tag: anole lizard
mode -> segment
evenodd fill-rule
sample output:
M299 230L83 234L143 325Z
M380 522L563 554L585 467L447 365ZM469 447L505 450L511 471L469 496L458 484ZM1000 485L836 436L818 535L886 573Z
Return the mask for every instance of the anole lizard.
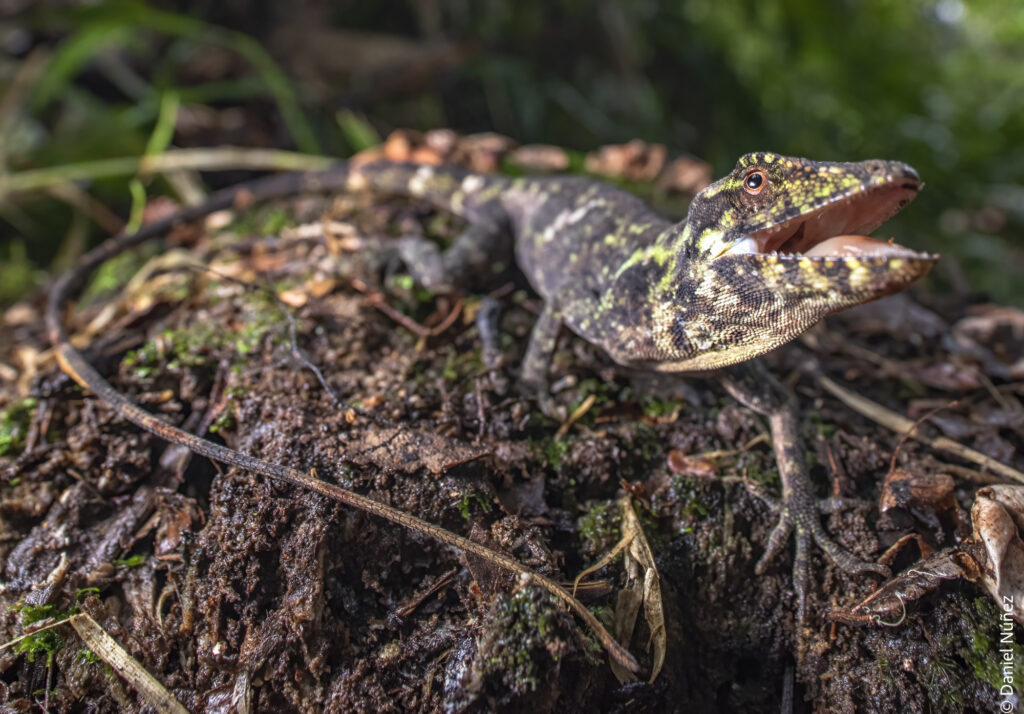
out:
M47 312L48 331L63 370L138 426L217 461L317 490L341 501L472 552L488 549L402 512L303 473L221 446L166 424L122 396L94 370L71 343L60 318L67 303L101 263L141 243L162 237L172 227L236 204L315 191L370 190L419 198L468 219L467 230L444 252L425 240L403 239L397 248L416 280L435 291L466 284L498 262L513 259L545 302L523 361L521 381L550 416L559 412L547 388L546 371L561 325L601 348L619 364L667 372L713 372L739 402L768 417L783 486L780 516L758 567L759 573L794 533L796 544L794 579L801 621L805 613L809 550L815 542L843 570L887 573L883 566L861 562L839 547L824 532L804 460L794 399L753 359L789 341L828 314L899 291L928 271L936 257L865 237L914 198L922 183L913 168L898 162L829 163L756 152L742 157L733 171L698 194L680 224L664 220L633 195L581 177L515 178L469 173L456 168L379 163L357 166L345 163L325 171L274 176L214 193L206 202L101 244L52 286ZM636 670L635 660L615 642L603 642L617 658ZM506 567L522 573L526 569L508 556L497 554ZM559 586L535 575L548 590ZM593 626L589 611L576 612Z

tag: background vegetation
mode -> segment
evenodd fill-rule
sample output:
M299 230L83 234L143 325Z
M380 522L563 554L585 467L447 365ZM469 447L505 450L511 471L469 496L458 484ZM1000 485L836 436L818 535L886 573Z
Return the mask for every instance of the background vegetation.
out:
M545 142L582 150L637 137L709 160L720 174L744 151L762 149L829 159L888 157L906 160L919 169L929 186L892 231L902 242L946 254L935 279L956 291L983 291L1001 300L1021 302L1024 254L1024 4L1010 0L803 0L715 2L711 0L440 0L259 2L187 0L157 3L0 0L0 217L0 303L16 299L110 230L139 196L181 189L161 182L142 182L129 175L17 193L6 192L8 177L27 170L159 151L169 146L261 145L344 156L398 127L501 131L522 143ZM238 181L244 173L203 176L211 186Z

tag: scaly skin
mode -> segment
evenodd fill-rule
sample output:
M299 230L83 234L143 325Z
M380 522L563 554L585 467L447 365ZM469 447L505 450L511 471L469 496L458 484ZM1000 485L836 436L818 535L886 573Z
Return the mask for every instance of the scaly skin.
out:
M835 235L870 232L908 202L921 186L916 172L898 162L827 163L760 153L743 156L733 171L695 197L686 220L675 224L658 216L635 196L580 177L515 178L467 173L458 169L400 164L342 165L324 172L271 177L216 194L206 203L144 228L139 234L113 239L85 257L78 267L55 283L47 314L48 328L63 369L137 425L219 461L319 490L330 485L209 442L166 425L116 393L69 343L59 314L97 265L125 250L162 234L175 223L194 220L243 198L250 201L304 192L368 189L419 198L467 218L470 226L446 252L423 240L403 239L397 249L418 281L435 290L467 285L514 259L545 302L524 358L521 381L537 397L544 412L559 416L546 387L546 371L559 329L564 324L624 365L669 372L711 372L720 375L728 391L743 404L768 417L783 486L780 517L758 568L760 572L793 532L796 542L794 577L801 621L805 614L809 549L815 543L844 570L886 572L881 566L862 563L834 544L824 533L804 460L793 397L751 360L791 340L826 315L897 292L927 272L935 257L880 244L847 243L835 253L814 254L813 244ZM437 528L332 485L332 496L432 536L452 541ZM780 248L784 251L811 251L811 255L760 252ZM472 550L481 546L460 538L457 546ZM631 662L628 653L617 652L622 661Z

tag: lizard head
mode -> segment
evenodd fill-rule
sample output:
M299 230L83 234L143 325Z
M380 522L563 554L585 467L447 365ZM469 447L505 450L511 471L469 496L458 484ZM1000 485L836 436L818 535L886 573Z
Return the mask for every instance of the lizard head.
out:
M659 343L665 348L657 366L665 370L715 369L759 356L795 338L826 315L898 292L928 272L936 257L867 236L914 199L923 182L909 165L893 161L874 160L852 163L819 162L764 153L743 155L733 171L695 196L675 244L684 260L672 261L676 276L664 284L663 303L673 309L661 319Z
M913 200L923 184L915 170L902 162L875 160L850 163L820 162L765 153L751 153L741 157L733 171L698 194L691 204L687 221L689 253L707 262L729 254L780 254L784 256L828 257L905 255L914 251L866 237Z

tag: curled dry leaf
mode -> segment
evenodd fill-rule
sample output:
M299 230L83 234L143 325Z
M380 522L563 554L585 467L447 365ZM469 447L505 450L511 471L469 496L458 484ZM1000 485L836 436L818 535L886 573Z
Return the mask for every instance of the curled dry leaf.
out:
M885 519L895 525L907 527L912 524L911 517L921 522L933 532L938 542L944 541L946 524L957 530L962 527L966 536L966 514L961 511L955 499L953 478L949 474L915 473L897 467L886 476L879 502L879 508Z
M309 294L303 288L290 288L278 292L277 297L286 305L293 308L299 308L304 306L309 300Z
M987 559L981 574L981 583L1001 609L1012 608L1012 615L1019 623L1024 624L1024 542L1021 537L1024 527L1024 487L1015 485L995 485L979 489L971 512L975 539L983 545Z
M664 166L666 158L666 146L659 144L650 144L637 139L623 144L604 146L586 156L585 167L587 171L603 175L633 180L648 181L656 178Z
M495 172L499 167L502 157L515 147L515 141L509 137L492 132L483 132L464 136L460 139L455 153L457 157L462 158L470 169L477 172Z
M883 513L895 508L902 508L916 512L924 510L934 513L957 507L953 492L954 483L952 477L946 474L916 474L898 467L888 474L884 483L880 500L880 509Z
M692 476L710 480L717 478L718 474L718 468L713 460L705 456L690 456L677 449L672 449L667 456L667 462L670 472L686 476Z
M953 337L959 347L981 359L990 375L1006 379L1024 379L1024 311L1010 306L988 305L978 305L972 307L968 316L958 321L953 327Z
M423 135L417 131L406 129L396 129L389 134L384 143L383 152L385 160L396 162L402 162L409 161L413 150L423 142Z
M694 195L708 186L712 182L713 172L710 164L700 160L688 157L679 157L668 163L658 178L658 186L667 192Z
M653 647L653 659L649 682L654 682L663 667L667 645L664 611L660 585L660 577L655 564L653 554L628 495L618 501L622 512L622 537L615 547L596 564L581 572L574 585L574 593L581 579L610 563L619 552L625 552L624 565L628 578L626 586L619 592L615 610L615 638L626 646L632 638L640 609L643 605L645 620L651 633L648 648ZM635 676L610 657L610 666L621 683L635 680Z

